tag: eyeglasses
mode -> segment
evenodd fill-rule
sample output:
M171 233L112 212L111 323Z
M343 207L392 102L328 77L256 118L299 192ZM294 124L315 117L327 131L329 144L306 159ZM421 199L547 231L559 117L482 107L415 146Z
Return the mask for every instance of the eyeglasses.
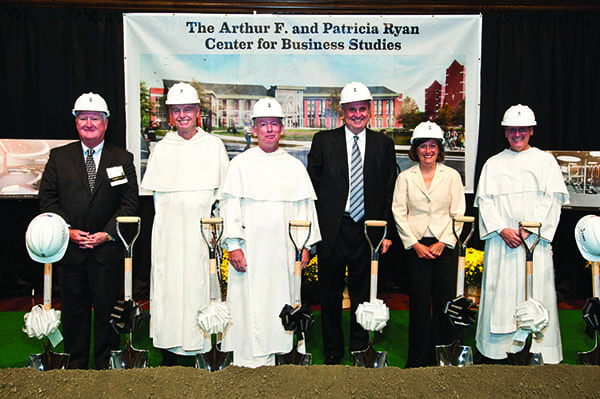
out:
M516 134L517 132L522 133L527 133L531 131L532 129L532 127L528 126L526 127L510 127L506 128L506 132L510 134Z
M171 107L170 110L171 113L176 114L183 113L187 115L193 114L196 110L196 107L192 106L186 106L184 107Z

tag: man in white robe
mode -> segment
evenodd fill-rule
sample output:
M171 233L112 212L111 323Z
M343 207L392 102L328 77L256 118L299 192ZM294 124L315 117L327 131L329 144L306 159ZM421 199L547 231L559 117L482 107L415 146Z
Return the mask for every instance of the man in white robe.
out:
M508 352L516 352L522 347L513 344L513 338L518 326L514 317L517 306L525 301L526 272L525 265L525 252L519 236L519 222L541 222L541 238L533 254L533 298L542 303L549 313L548 325L541 333L534 336L531 352L541 353L545 363L555 364L562 360L562 353L554 278L551 243L560 218L561 206L568 202L568 194L558 165L553 156L529 145L529 140L536 124L534 114L527 106L517 105L507 109L502 123L510 147L489 159L484 166L480 178L474 206L479 207L479 226L481 239L485 241L484 267L481 299L476 336L476 345L479 352L487 358L497 360L505 359ZM522 232L529 249L535 240L536 230Z
M231 311L232 323L223 338L223 351L233 351L233 365L251 367L275 364L275 353L289 353L293 345L293 332L284 330L279 315L284 305L293 303L295 249L288 235L289 221L294 220L310 221L312 226L308 246L312 245L321 240L314 203L316 196L306 170L301 162L279 148L279 138L284 129L282 122L283 114L281 107L274 98L265 98L258 101L253 108L253 133L258 139L258 145L236 156L232 161L225 181L221 189L221 208L224 221L224 240L229 252L230 264L228 278L227 303ZM308 252L304 249L302 257L304 267L308 261ZM304 239L296 241L296 245L302 245Z
M152 234L152 257L150 302L151 324L150 333L155 347L162 349L163 365L175 365L178 358L173 354L190 356L211 350L210 335L204 334L197 324L197 312L205 305L209 304L209 270L208 249L201 236L200 219L211 216L211 208L216 199L216 194L225 177L229 162L228 156L222 141L197 127L197 120L200 115L199 102L196 90L188 83L177 83L169 90L166 103L169 107L169 114L177 130L169 132L156 146L150 157L141 186L145 189L154 191L155 215Z

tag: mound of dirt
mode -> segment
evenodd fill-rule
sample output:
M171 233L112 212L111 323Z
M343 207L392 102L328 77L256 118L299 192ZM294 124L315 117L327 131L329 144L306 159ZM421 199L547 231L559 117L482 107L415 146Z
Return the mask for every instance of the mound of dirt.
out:
M41 372L29 368L0 370L0 398L30 398L34 397L55 398L116 398L178 397L237 398L245 397L310 398L318 397L401 398L405 397L474 398L482 397L529 398L535 397L554 398L598 398L600 382L600 369L596 366L574 366L566 365L518 367L514 366L472 366L467 368L437 367L405 370L393 367L381 369L364 369L347 366L327 366L317 365L308 367L290 366L266 367L249 369L231 366L219 372L211 373L193 368L177 367L164 367L130 370L89 371L75 370L56 370Z

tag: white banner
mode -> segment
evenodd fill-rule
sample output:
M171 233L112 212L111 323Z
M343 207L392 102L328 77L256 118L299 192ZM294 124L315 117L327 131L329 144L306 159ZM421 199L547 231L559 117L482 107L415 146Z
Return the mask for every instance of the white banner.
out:
M377 16L158 14L124 14L124 38L127 128L127 148L135 154L139 178L143 174L148 153L171 126L164 102L167 89L178 81L189 82L197 88L201 99L202 116L200 122L204 129L222 138L232 156L253 144L243 136L244 126L248 125L252 106L259 98L269 95L277 98L284 107L286 131L281 143L290 153L305 162L313 132L338 126L342 123L339 105L339 91L347 82L360 81L367 85L373 94L370 127L392 136L396 144L398 164L403 171L411 163L406 156L411 130L417 122L426 119L436 121L446 132L446 164L459 170L464 179L466 192L473 192L479 120L481 33L481 15Z

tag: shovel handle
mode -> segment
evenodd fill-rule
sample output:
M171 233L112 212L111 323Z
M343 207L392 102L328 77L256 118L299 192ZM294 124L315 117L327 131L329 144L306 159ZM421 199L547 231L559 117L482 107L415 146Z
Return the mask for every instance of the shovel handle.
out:
M531 260L527 260L526 263L526 299L530 299L533 298L533 261Z
M201 218L201 223L203 224L207 224L211 225L221 224L223 220L223 218L217 217L211 217L207 218Z
M454 220L457 222L464 223L473 223L475 219L473 216L454 216Z
M126 301L132 299L132 258L127 256L124 260L124 295Z
M140 221L140 217L136 216L119 216L115 219L120 223L137 223Z
M311 222L310 221L298 220L291 220L290 219L289 224L291 227L309 227L311 226Z
M301 284L302 266L302 262L300 261L295 261L294 278L294 308L297 308L301 306Z
M387 223L386 221L378 220L368 220L364 222L367 227L384 227L388 224Z
M141 223L141 218L138 216L118 216L116 219L116 224L117 234L121 240L125 247L126 251L126 257L131 258L132 256L132 252L133 246L140 233ZM137 230L130 242L127 242L124 236L122 235L120 227L123 224L137 224Z
M51 304L52 282L52 263L44 263L44 295L43 302L44 310L50 310L52 305Z
M209 271L210 299L211 305L215 303L217 299L217 265L216 258L211 257L209 260Z
M593 292L593 296L595 297L599 297L600 295L600 263L598 262L592 262L592 270Z
M521 227L524 228L540 228L541 226L541 222L534 222L522 221L524 222L520 222Z
M456 296L459 297L464 295L464 288L465 266L465 257L463 256L459 256L458 258L457 279Z
M378 260L371 260L371 273L370 294L370 301L372 302L376 299L377 295L378 275Z

